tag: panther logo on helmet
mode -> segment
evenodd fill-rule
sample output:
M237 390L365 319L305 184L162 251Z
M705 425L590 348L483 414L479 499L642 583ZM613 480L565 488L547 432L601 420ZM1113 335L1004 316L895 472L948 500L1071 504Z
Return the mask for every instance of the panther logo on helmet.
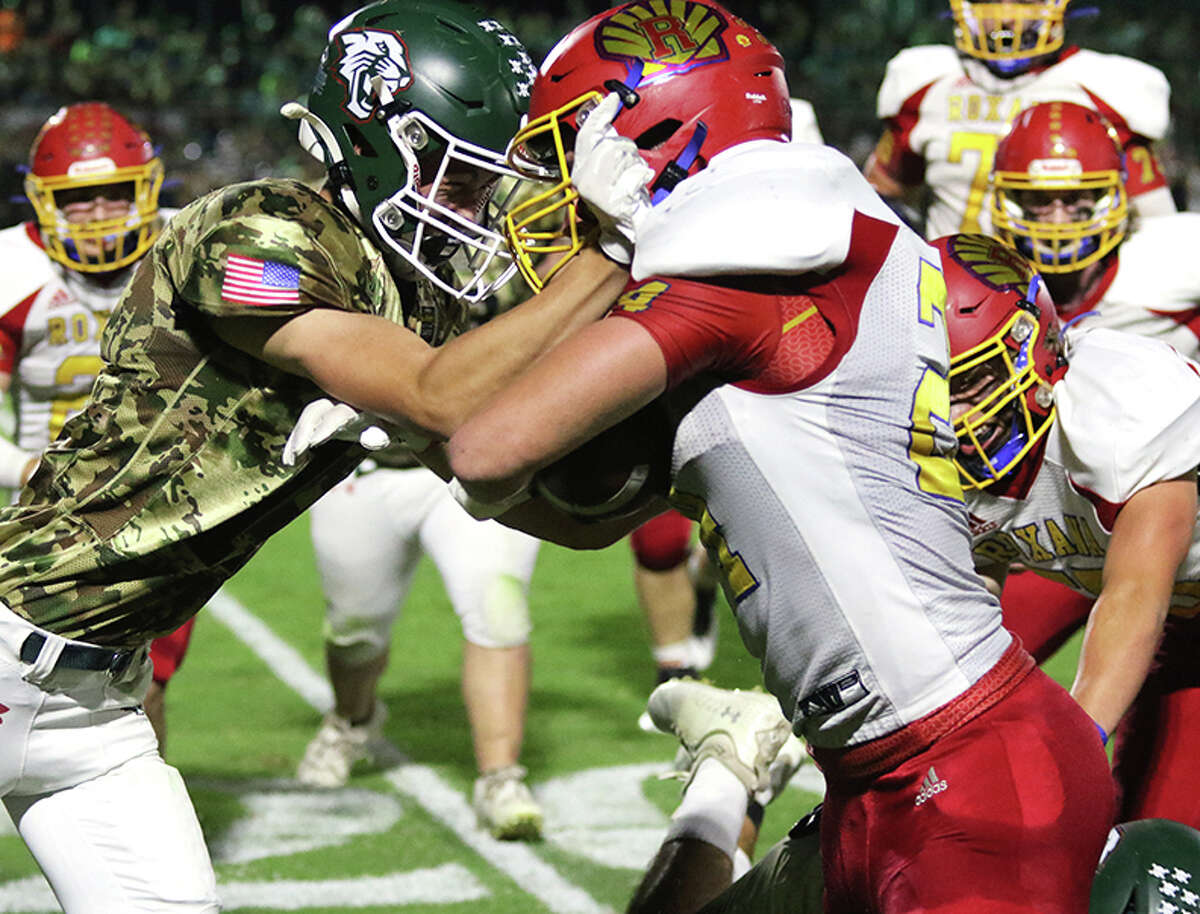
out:
M413 79L407 51L403 41L393 32L377 30L363 30L343 33L340 37L344 50L337 70L347 86L346 110L360 120L367 120L375 110L377 94L372 88L371 82L374 77L381 77L384 84L393 94L409 87Z

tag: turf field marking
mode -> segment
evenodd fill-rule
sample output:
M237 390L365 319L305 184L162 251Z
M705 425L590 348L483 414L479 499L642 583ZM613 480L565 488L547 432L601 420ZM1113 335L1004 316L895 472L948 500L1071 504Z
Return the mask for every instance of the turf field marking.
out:
M381 762L389 767L384 776L397 790L411 799L454 833L459 840L556 914L611 914L611 909L595 900L584 890L568 881L552 866L525 845L499 841L479 830L467 799L446 782L431 768L413 763L397 748L389 744ZM264 661L276 676L321 714L332 706L332 694L326 678L312 669L299 653L281 639L260 619L225 590L219 590L208 603L209 611Z
M488 891L465 867L451 863L433 868L374 877L356 877L352 879L310 881L298 880L242 881L221 882L219 889L224 912L250 908L273 910L297 910L324 907L339 909L372 908L418 904L444 904L477 901L490 895ZM49 887L40 874L0 884L0 914L51 914L62 911Z

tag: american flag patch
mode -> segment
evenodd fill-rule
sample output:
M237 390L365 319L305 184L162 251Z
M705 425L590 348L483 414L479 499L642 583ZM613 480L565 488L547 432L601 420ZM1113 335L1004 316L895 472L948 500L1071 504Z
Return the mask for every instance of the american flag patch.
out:
M221 295L222 299L260 306L295 303L299 303L300 270L292 266L272 261L265 261L233 254L228 254L226 260Z

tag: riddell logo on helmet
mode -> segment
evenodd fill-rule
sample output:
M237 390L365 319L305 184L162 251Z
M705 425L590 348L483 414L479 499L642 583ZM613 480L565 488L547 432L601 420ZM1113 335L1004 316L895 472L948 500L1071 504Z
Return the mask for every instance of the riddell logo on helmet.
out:
M406 47L398 35L390 31L366 29L346 32L339 36L344 49L338 70L347 88L346 111L359 120L365 121L373 114L376 104L371 82L377 76L392 94L405 89L414 82Z
M628 5L603 23L598 33L598 45L601 56L610 59L644 61L643 81L651 80L658 74L685 72L695 67L726 60L729 56L723 35L728 24L718 12L700 3L683 3L677 16L675 3L670 13L661 13L662 3L645 1Z
M915 800L914 804L917 808L936 795L946 790L948 786L944 779L940 779L936 773L935 769L931 765L922 783L922 787Z
M0 724L3 724L2 716L10 710L10 708L4 704L0 703Z
M107 157L72 162L68 167L67 172L69 177L84 177L112 172L116 170L116 166L112 159Z

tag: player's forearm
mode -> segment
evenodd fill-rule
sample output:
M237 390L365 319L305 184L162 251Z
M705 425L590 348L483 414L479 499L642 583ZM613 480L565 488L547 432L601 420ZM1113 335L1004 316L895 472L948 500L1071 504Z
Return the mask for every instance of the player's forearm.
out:
M1136 697L1150 668L1159 640L1166 611L1166 600L1139 600L1136 594L1102 595L1093 608L1086 630L1071 694L1107 734L1113 731Z
M1152 662L1171 601L1176 574L1192 543L1197 509L1196 475L1190 472L1179 478L1156 483L1133 493L1117 517L1106 555L1100 595L1089 616L1072 694L1107 733L1115 727L1140 690Z
M424 418L427 429L448 437L491 397L550 349L582 327L601 318L615 302L628 278L628 273L593 250L584 250L545 290L524 303L441 347L422 369L418 378L418 396L430 409Z

